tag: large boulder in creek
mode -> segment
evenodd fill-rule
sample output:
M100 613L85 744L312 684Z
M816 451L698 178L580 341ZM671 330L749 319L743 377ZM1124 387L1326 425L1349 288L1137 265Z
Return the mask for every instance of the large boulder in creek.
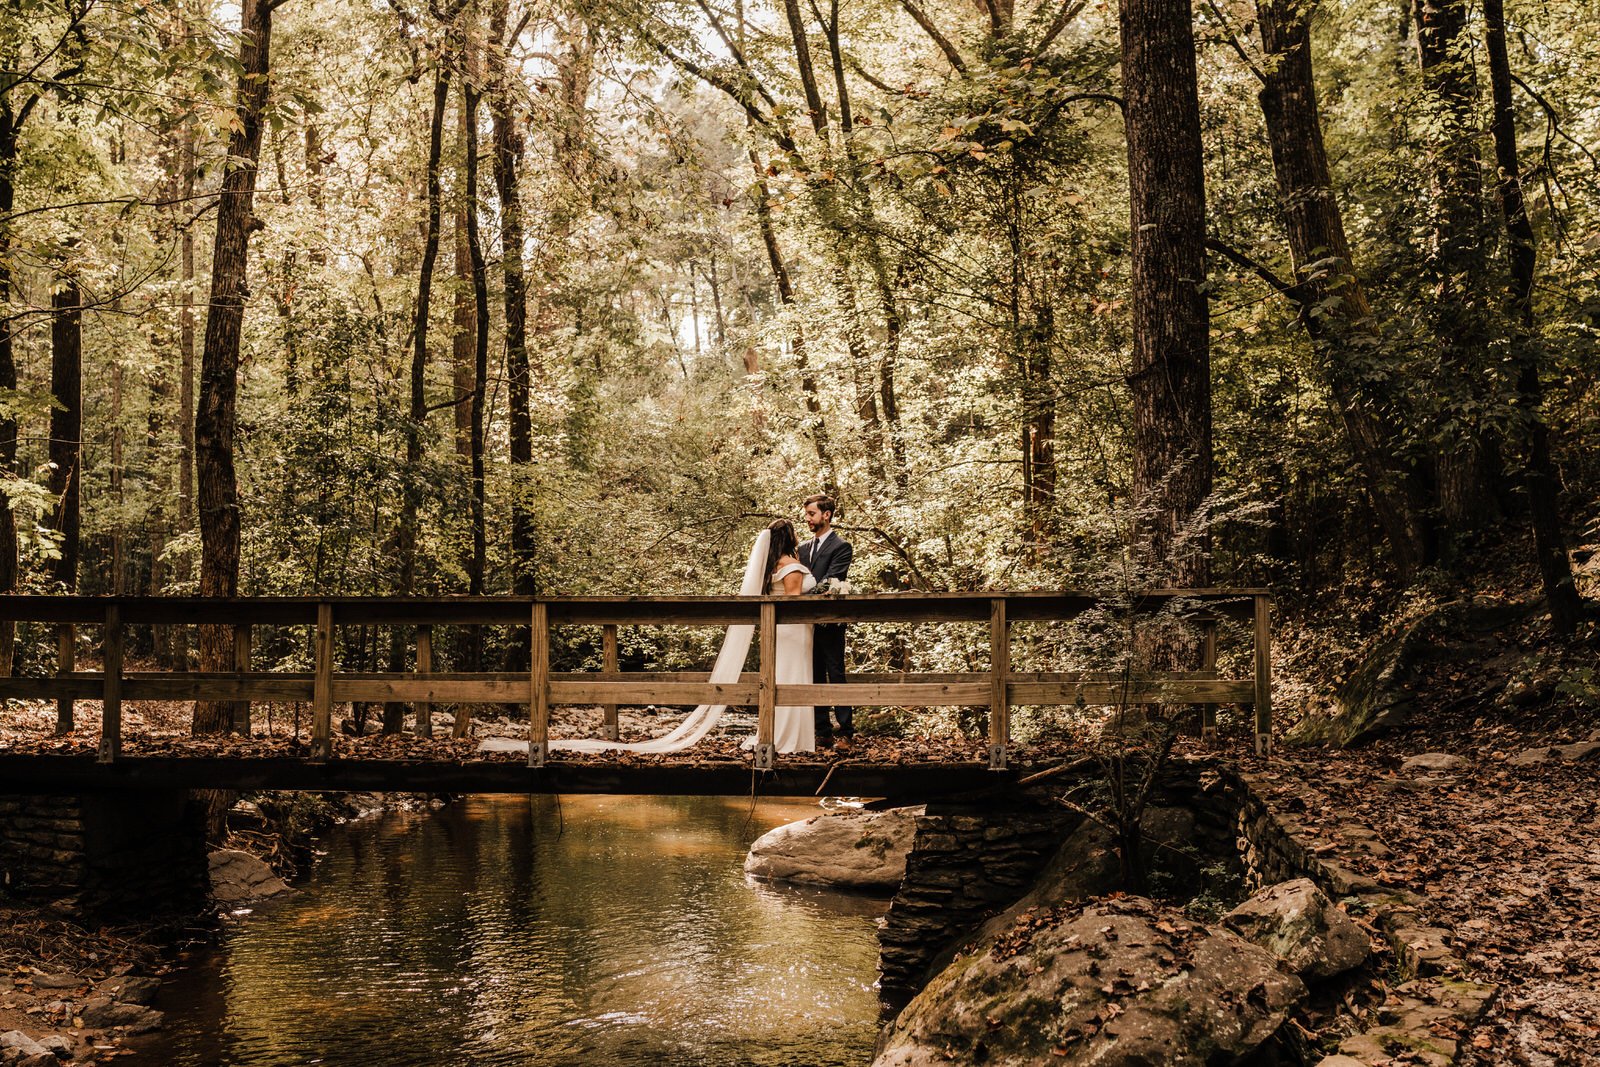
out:
M755 878L863 890L893 890L901 884L915 835L916 817L926 810L919 806L878 812L850 811L827 814L780 826L759 838L751 847L745 863L745 873Z
M1225 925L1251 942L1270 951L1304 979L1329 978L1354 968L1366 961L1371 949L1368 936L1309 879L1301 878L1264 888L1222 918Z
M1304 983L1281 968L1275 956L1226 930L1205 928L1142 897L1121 897L1089 906L1033 909L1020 914L1006 931L984 939L930 981L885 1033L873 1067L928 1067L975 1063L1021 1067L1033 1065L1092 1064L1096 1067L1202 1067L1246 1056L1273 1035L1306 994Z
M289 891L289 887L265 862L246 852L235 850L219 850L209 853L208 860L213 899L220 905L228 906L272 897Z

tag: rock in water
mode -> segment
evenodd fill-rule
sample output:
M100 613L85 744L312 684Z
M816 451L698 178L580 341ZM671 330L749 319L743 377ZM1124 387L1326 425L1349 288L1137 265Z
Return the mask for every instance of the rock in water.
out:
M1310 979L1330 977L1361 965L1371 952L1368 936L1309 879L1301 878L1265 888L1224 916L1223 922L1243 937L1283 960L1301 977Z
M904 877L907 857L914 841L916 816L924 811L920 806L879 812L853 811L828 814L781 826L760 837L751 847L745 863L746 874L758 878L863 890L897 888Z
M266 863L248 853L235 850L220 850L210 853L208 859L213 898L221 905L232 905L271 897L289 891L288 885L279 878Z
M1004 933L986 939L934 978L905 1009L886 1034L873 1067L945 1067L953 1062L1022 1065L1093 1064L1097 1067L1197 1067L1242 1058L1271 1037L1306 993L1302 981L1282 971L1273 955L1225 930L1209 930L1142 898L1126 897L1090 906L1037 909L1022 913Z

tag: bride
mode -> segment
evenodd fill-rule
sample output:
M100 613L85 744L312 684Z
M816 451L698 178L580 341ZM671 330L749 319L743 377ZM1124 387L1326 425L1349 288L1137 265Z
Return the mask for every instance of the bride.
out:
M798 559L798 539L792 522L779 518L762 531L751 548L738 595L803 595L815 589L816 579ZM680 751L696 744L716 726L726 709L725 705L700 705L674 730L659 738L630 743L582 739L550 740L550 751L663 753ZM778 684L809 684L812 680L812 626L808 624L781 624L777 628L775 679ZM779 752L813 751L815 747L814 711L812 707L780 706L776 708L774 741ZM730 625L708 680L714 684L737 684L754 635L753 625ZM482 752L528 752L528 741L490 737L479 744Z
M798 559L798 538L792 523L785 518L773 522L764 532L770 541L767 555L768 593L774 595L799 595L811 592L817 585L815 577ZM782 624L777 627L776 642L775 680L777 684L810 684L812 680L813 631L811 624ZM811 751L815 750L815 723L813 707L777 706L775 720L775 741L778 752Z

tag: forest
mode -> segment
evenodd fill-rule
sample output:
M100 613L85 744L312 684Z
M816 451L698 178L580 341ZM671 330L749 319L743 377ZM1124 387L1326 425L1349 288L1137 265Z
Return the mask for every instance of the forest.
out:
M819 493L835 498L861 593L1079 590L1126 605L1135 590L1262 589L1273 597L1272 707L1282 747L1228 764L1258 817L1218 833L1229 862L1268 884L1270 820L1359 920L1377 953L1333 997L1276 1017L1284 1063L1351 1047L1352 1063L1588 1064L1600 1034L1600 830L1594 803L1600 720L1600 7L1588 0L7 0L0 26L0 593L224 597L734 594L755 533ZM297 671L327 711L331 668L299 630L179 625L129 627L125 655L140 671ZM1138 745L1082 715L1020 709L1015 739L1062 764L1024 779L1087 821ZM592 671L618 654L572 626L535 650L534 625L452 627L426 655L440 672ZM852 673L989 671L1006 712L1010 663L983 634L860 625L848 646ZM1099 617L1063 637L1019 626L1016 665L1196 667L1193 640L1125 635ZM963 760L987 738L975 716L952 708L877 710L860 718L867 757L891 767L933 735ZM99 628L0 622L0 679L112 662ZM0 702L0 758L90 758L95 715L76 722L51 706ZM164 710L196 750L301 745L300 708L251 740L248 704L207 699ZM623 669L703 672L715 651L703 628L622 626ZM337 659L348 670L427 672L403 627L341 626ZM305 819L292 802L209 791L213 825L258 828ZM39 944L98 946L87 976L133 944L24 932L33 912L0 938L0 965L32 966ZM472 819L552 861L534 812L477 799ZM738 866L756 808L745 816L663 800L657 818L706 821ZM902 1060L861 1004L849 1053L919 1064L914 1024L898 1030ZM373 751L419 752L432 738L389 696ZM1447 1059L1357 1041L1405 1018L1451 1046ZM1172 935L1177 914L1104 890L1102 914ZM1145 782L1174 750L1214 773L1211 738L1176 740L1173 718ZM428 758L479 759L469 713ZM1115 1011L1037 1058L1086 1050ZM1 796L0 831L45 816ZM890 958L858 922L858 964ZM987 958L1028 950L1026 918ZM752 899L740 879L718 891L729 914ZM1244 738L1247 714L1226 710L1224 743ZM922 1017L953 1027L966 1009L947 1005ZM1110 786L1071 779L1096 758ZM1113 841L1126 870L1144 837ZM614 871L585 872L602 899Z
M1199 3L1190 20L1151 3L1113 5L873 2L513 4L496 0L373 3L21 0L0 17L0 388L3 392L0 589L226 594L718 592L756 523L825 488L864 544L857 585L884 590L1092 585L1132 558L1145 584L1270 584L1291 615L1441 585L1472 586L1495 551L1548 597L1558 631L1582 621L1568 550L1596 538L1596 329L1597 50L1586 3Z

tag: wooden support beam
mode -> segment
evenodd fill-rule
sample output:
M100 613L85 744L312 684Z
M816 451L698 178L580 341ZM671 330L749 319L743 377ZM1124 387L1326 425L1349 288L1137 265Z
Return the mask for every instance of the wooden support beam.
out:
M1263 756L1270 755L1272 724L1271 689L1271 603L1269 594L1262 593L1254 596L1254 665L1255 745L1257 754Z
M1205 620L1200 623L1202 635L1202 672L1213 679L1216 675L1218 623L1214 620ZM1217 736L1217 704L1207 702L1199 705L1201 712L1201 737L1203 741L1214 741Z
M333 605L327 601L317 604L314 644L313 715L313 728L311 759L325 762L332 756L333 650Z
M530 711L529 758L529 767L544 767L548 755L550 694L549 666L550 640L548 607L542 600L533 604L531 616L531 658L529 706Z
M252 627L247 622L234 626L234 669L241 673L249 673L251 669ZM233 703L232 716L232 731L240 736L249 737L251 730L251 709L249 700L243 699Z
M991 770L1006 770L1010 732L1010 708L1008 688L1010 669L1009 629L1005 598L995 598L991 600L990 615L989 727L989 766Z
M76 633L74 624L67 624L57 627L57 676L70 674L75 668ZM61 735L71 733L74 728L74 702L71 696L62 696L57 698L57 715L56 734Z
M124 646L124 631L120 615L120 606L114 602L106 606L103 639L103 708L98 760L103 763L112 763L120 756L122 735L121 707L122 703L122 677Z
M757 699L758 721L754 765L757 770L772 770L776 767L775 722L777 700L776 671L776 608L772 602L761 603L759 617L759 679Z
M430 675L433 669L433 651L432 626L428 624L420 624L416 631L416 673L420 679ZM431 702L427 700L414 700L415 730L417 736L431 739L433 735Z
M618 627L614 624L605 624L602 629L602 645L603 671L608 674L615 674L619 672L618 638ZM602 704L603 722L603 738L607 740L619 740L618 704L614 701Z

